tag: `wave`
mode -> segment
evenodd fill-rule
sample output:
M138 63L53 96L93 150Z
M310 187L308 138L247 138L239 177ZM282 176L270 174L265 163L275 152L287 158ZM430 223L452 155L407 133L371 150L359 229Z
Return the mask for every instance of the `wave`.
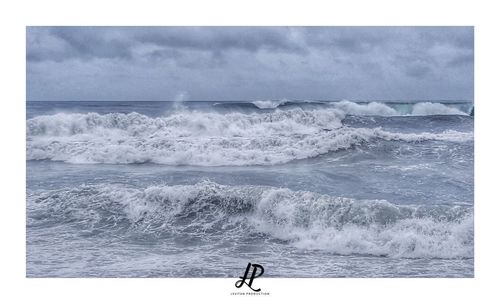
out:
M279 101L273 100L260 100L256 101L253 101L252 104L253 104L259 108L262 109L272 109L276 108L281 105L285 104L288 101L284 100Z
M418 103L414 105L412 111L412 115L417 115L421 116L430 115L470 115L456 108L449 106L443 105L445 104L426 102L421 102L423 103Z
M443 115L469 115L472 106L468 103L452 104L445 105L441 103L433 102L405 103L383 103L379 102L359 103L343 100L343 101L330 103L333 107L342 111L346 114L362 116L405 116L409 115L416 116ZM465 106L469 110L465 111Z
M163 238L173 234L193 234L200 237L214 237L223 234L247 235L253 233L263 234L271 240L285 241L298 248L327 251L338 254L363 254L380 256L417 258L473 258L473 213L471 205L451 205L415 206L397 205L381 200L359 200L325 195L304 191L293 191L289 189L258 186L226 186L206 181L193 185L157 185L144 188L116 185L103 185L85 186L49 191L39 191L28 195L28 229L40 226L67 225L77 226L80 231L88 231L95 235L102 233L117 233L121 236L138 233L156 238Z
M33 117L27 121L27 160L50 160L74 163L98 163L121 164L150 162L171 165L196 165L209 166L232 165L269 165L285 163L290 161L315 157L327 153L351 148L378 140L414 142L430 140L463 142L473 140L472 133L452 131L437 133L397 133L385 131L380 128L371 129L346 127L342 125L343 113L335 109L307 110L293 108L285 111L280 110L264 113L225 113L177 112L169 116L153 118L136 113L114 113L102 115L96 113L80 114L58 114Z
M219 108L225 108L232 109L240 108L245 109L245 108L265 110L269 110L294 106L298 107L306 105L328 105L324 102L316 101L307 101L309 100L301 101L291 101L285 99L281 100L259 100L248 102L217 102L212 105Z
M293 106L299 107L304 106L317 106L330 107L338 110L347 115L366 116L418 116L441 115L470 115L472 112L472 103L450 103L446 104L435 102L401 103L393 102L389 103L379 102L354 102L346 100L332 102L310 101L265 100L256 100L258 101L231 103L216 103L214 106L230 108L236 107L241 108L249 108L265 110L283 108Z
M279 107L298 106L307 105L309 106L314 105L312 106L319 105L326 105L326 102L307 100L299 101L279 100L281 101L273 100L258 100L260 101L256 101L250 102L259 108L260 109L275 109Z
M352 115L358 115L389 116L393 116L402 115L398 111L385 104L377 102L371 102L367 104L360 104L352 102L345 100L338 102L331 103L334 107L343 111L344 113Z

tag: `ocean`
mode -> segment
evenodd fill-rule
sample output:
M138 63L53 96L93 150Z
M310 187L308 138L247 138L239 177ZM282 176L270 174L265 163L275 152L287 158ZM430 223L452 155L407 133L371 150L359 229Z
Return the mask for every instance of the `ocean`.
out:
M474 126L473 103L469 101L265 101L187 101L167 102L145 101L28 101L26 128L27 188L26 217L26 275L30 277L236 277L241 276L249 262L263 265L266 277L298 278L359 277L474 277Z

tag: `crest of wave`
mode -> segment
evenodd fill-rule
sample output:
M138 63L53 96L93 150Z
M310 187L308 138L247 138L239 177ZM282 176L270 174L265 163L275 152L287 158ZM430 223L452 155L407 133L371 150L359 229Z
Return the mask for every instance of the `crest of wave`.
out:
M130 186L110 185L83 186L38 193L29 195L28 225L45 225L65 223L69 225L78 225L81 229L112 233L115 229L160 236L175 231L207 237L214 237L234 231L239 235L255 231L286 242L299 248L330 251L339 254L364 254L397 257L411 257L468 258L473 257L473 219L472 206L462 205L444 205L408 206L392 204L383 200L360 200L319 194L306 191L293 191L289 189L258 186L226 186L206 181L193 185L157 185L144 188L135 188Z
M377 102L361 103L357 103L346 100L341 100L343 101L330 103L333 107L347 114L365 116L363 115L374 116L390 116L413 115L419 116L434 115L469 115L456 108L439 103L429 102L421 102L414 104L407 104L410 108L407 112L403 111L399 111L387 104Z
M344 113L354 115L366 115L389 116L395 116L400 114L396 110L382 103L375 102L371 102L367 104L360 104L356 103L346 100L341 100L343 101L333 103L334 107L343 111Z
M342 115L337 111L304 111L299 109L262 114L179 112L169 116L153 118L136 113L125 114L117 113L102 115L96 113L80 114L59 114L32 118L27 121L27 159L45 159L58 160L76 163L130 163L153 162L165 164L238 165L278 163L326 152L319 141L325 138L324 130L331 130L341 127ZM349 139L339 134L334 138L343 147L349 147Z
M397 257L411 257L467 258L473 256L473 223L472 208L463 206L404 206L392 204L383 200L358 200L320 195L305 191L292 191L288 189L272 189L264 192L258 203L255 214L252 218L253 223L258 229L281 239L290 241L298 248L329 251L339 254L364 254Z
M27 121L27 160L45 159L75 163L139 163L150 162L173 165L203 165L207 166L228 165L264 165L275 164L313 157L333 151L345 149L377 139L410 141L431 140L468 140L470 135L458 132L410 134L391 133L378 129L351 128L343 127L341 121L344 115L335 109L308 110L297 109L279 110L269 113L225 113L179 112L168 116L155 118L135 113L126 114L116 113L101 115L96 113L80 114L59 114L32 118Z
M412 115L467 115L467 114L455 108L439 103L422 102L414 105L412 111Z
M286 98L282 100L261 100L253 101L252 103L256 106L261 109L272 109L276 108L281 105L287 102Z

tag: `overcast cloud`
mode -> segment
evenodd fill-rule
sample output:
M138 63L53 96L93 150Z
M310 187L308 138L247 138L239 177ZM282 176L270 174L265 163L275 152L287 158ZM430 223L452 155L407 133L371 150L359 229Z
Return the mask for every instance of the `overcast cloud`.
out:
M450 99L473 100L474 33L472 27L27 27L27 100L172 100L181 97L192 100L312 99L329 100L341 99L366 100L386 99L395 100Z

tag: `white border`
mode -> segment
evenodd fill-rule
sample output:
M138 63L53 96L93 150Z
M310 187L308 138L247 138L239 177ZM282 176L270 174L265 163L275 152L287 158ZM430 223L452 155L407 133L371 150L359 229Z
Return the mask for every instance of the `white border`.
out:
M500 218L498 195L498 139L496 123L499 119L500 88L497 75L499 68L498 9L484 1L392 1L388 0L370 1L268 1L258 0L248 1L228 0L192 1L95 1L58 1L2 1L0 5L1 54L0 59L2 116L0 129L2 142L1 157L4 164L1 176L1 267L0 302L5 303L142 303L157 302L161 303L214 300L223 302L250 301L298 301L321 300L336 303L454 303L477 302L484 298L496 303L500 299L493 283L499 269L498 223ZM475 191L475 279L259 279L262 288L270 292L271 296L229 296L234 289L234 279L25 279L25 29L25 25L475 25L475 97L476 113L475 128L476 162Z

